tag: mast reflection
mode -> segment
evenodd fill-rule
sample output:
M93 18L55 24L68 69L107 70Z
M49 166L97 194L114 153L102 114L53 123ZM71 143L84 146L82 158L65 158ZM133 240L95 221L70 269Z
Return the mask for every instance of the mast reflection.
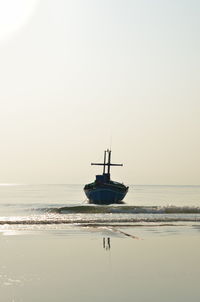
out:
M111 244L110 237L105 238L104 236L103 241L103 248L106 250L110 250L111 248Z

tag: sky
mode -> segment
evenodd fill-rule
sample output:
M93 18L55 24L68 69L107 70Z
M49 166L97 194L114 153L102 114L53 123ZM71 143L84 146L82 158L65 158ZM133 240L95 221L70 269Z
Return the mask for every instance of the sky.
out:
M0 0L0 135L1 141L0 156L1 162L0 183L63 183L71 183L84 184L92 181L96 174L101 173L101 167L90 166L91 162L103 160L103 151L111 146L113 162L124 163L124 167L112 167L112 179L130 184L200 185L200 34L200 2L196 0L139 0L17 0Z

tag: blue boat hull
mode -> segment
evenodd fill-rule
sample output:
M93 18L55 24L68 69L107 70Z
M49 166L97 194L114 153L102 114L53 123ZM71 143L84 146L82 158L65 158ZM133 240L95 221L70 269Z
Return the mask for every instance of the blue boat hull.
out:
M101 204L107 204L118 203L122 203L122 201L124 198L126 194L128 189L125 191L121 192L112 188L104 188L98 187L100 188L88 189L84 189L86 195L90 203Z

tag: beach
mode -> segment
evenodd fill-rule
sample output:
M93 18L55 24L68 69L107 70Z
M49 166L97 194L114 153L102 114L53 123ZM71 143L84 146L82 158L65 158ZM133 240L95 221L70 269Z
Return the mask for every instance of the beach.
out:
M200 242L199 237L199 230L179 230L178 232L161 227L152 229L139 230L140 228L130 229L129 233L139 238L137 239L120 234L113 233L107 230L78 230L69 229L60 231L48 230L8 232L2 233L0 238L1 250L0 264L1 270L0 280L1 284L1 301L28 301L32 302L39 301L123 301L199 301L199 285L200 270L199 257Z

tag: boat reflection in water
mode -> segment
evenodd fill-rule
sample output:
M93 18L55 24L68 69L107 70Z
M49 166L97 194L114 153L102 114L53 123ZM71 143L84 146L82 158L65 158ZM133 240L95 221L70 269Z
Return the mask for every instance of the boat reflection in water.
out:
M103 248L106 250L110 250L111 248L111 244L110 237L105 238L104 236L103 241Z
M91 165L98 165L103 166L103 174L99 175L96 175L96 178L94 182L85 185L84 190L85 193L89 201L89 203L98 204L105 204L105 205L117 203L117 204L121 203L128 191L128 187L121 183L117 182L111 180L110 175L110 167L113 166L124 166L121 164L112 164L111 161L111 150L106 150L104 153L104 162L102 163L91 163ZM106 170L107 167L107 172Z

